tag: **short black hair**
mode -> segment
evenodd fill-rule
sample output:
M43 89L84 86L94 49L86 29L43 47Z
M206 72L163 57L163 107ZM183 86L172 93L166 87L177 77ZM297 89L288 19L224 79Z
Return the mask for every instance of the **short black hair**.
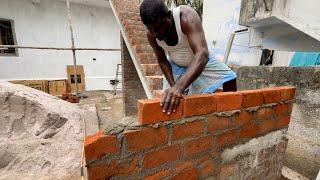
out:
M163 0L144 0L141 5L140 8L140 15L142 20L145 25L149 25L154 22L158 20L159 18L164 17L168 14L169 11Z

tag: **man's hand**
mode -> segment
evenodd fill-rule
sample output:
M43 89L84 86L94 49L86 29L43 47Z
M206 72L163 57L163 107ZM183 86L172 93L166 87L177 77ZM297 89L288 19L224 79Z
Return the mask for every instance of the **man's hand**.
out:
M176 86L174 86L165 90L164 93L161 98L160 105L162 108L164 113L167 113L169 116L172 112L176 112L176 109L180 102L180 100L182 97L183 91L184 91L183 89Z

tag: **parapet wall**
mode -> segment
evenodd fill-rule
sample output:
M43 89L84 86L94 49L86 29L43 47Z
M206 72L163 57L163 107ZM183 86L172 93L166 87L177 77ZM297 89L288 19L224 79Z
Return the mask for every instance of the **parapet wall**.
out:
M279 87L255 90L225 93L186 96L175 114L168 116L161 112L158 99L138 101L138 121L120 125L107 133L102 132L86 138L85 145L85 153L89 179L160 179L164 178L177 179L203 179L209 177L214 177L220 179L233 178L240 179L280 179L283 157L286 149L287 141L286 134L292 108L292 102L295 92L295 88L287 87Z

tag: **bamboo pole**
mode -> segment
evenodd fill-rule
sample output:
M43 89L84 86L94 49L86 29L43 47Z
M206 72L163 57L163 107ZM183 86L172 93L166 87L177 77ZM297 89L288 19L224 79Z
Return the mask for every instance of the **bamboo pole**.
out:
M26 46L10 45L0 45L0 48L3 49L13 48L22 49L31 49L48 50L72 50L70 51L74 50L89 51L121 51L121 49L104 48L71 48L55 47L42 47L30 46Z
M76 53L74 52L76 52L75 48L74 37L73 30L72 21L70 9L70 0L67 0L67 11L69 24L70 32L72 47L73 60L74 66L74 75L76 90L76 95L78 98L78 92L79 94L78 87L78 79L76 70L77 64Z

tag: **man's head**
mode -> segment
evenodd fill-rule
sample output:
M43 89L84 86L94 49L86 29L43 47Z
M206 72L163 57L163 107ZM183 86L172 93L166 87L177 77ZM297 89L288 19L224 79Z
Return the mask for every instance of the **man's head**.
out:
M152 35L156 38L160 40L164 40L168 34L169 31L172 25L171 18L171 13L168 9L163 0L144 0L141 5L140 8L140 15L143 22L147 27L147 28Z

